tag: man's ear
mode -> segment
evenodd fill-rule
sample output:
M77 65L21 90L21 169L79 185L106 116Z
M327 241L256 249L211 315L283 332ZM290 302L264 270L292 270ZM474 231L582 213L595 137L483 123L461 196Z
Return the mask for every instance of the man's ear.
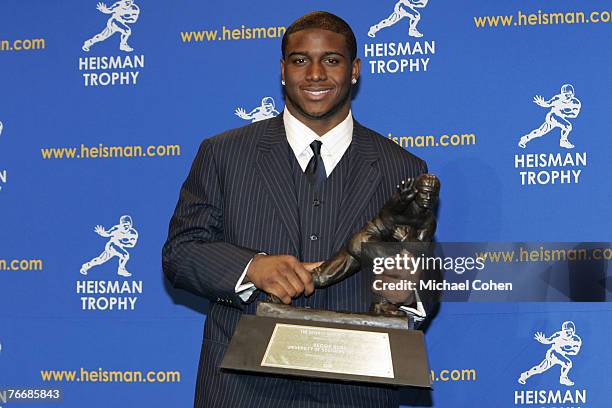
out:
M280 60L280 64L281 80L284 81L285 81L285 72L284 74L285 68L285 63L284 58L281 58Z
M357 58L353 61L352 66L352 74L351 78L358 80L360 76L361 66L361 60L358 58Z

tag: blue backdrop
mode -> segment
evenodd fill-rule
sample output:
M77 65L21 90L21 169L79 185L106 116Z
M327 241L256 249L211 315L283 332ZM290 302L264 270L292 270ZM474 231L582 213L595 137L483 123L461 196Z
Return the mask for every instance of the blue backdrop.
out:
M354 29L364 67L352 109L356 119L422 157L443 182L437 237L438 241L610 241L612 119L610 93L612 67L610 1L446 1L287 1L123 1L96 8L96 0L3 0L0 9L0 387L62 388L65 407L191 406L206 308L204 300L171 290L162 278L160 255L179 190L202 139L267 116L263 105L274 103L278 113L284 107L279 73L280 41L284 27L306 12L323 8L344 17ZM606 348L612 335L612 308L609 303L454 304L444 304L426 334L435 391L405 396L405 404L440 407L539 406L609 407L612 359ZM519 385L520 374L545 359L548 347L533 340L536 331L550 336L571 320L583 342L569 375L575 386L559 384L559 364ZM146 379L129 382L134 371L142 372ZM108 379L108 372L119 372L123 381Z

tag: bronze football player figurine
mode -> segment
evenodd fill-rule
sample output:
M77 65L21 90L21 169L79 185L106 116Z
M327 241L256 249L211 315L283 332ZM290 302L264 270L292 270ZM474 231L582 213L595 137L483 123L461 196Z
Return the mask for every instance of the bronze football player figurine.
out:
M396 193L384 205L377 216L351 238L347 245L331 258L313 270L313 280L316 288L326 287L344 279L360 269L360 258L362 250L362 243L373 242L431 242L436 229L436 219L433 211L438 201L441 183L438 178L431 174L423 174L414 179L409 179L399 185ZM375 302L371 308L371 312L378 314L384 314L399 315L403 314L396 305L383 298L380 302Z
M384 205L377 216L351 238L346 246L329 259L313 270L313 280L315 288L321 288L329 286L346 278L359 270L361 265L359 260L362 252L362 243L375 242L431 242L436 230L436 220L433 212L438 201L441 183L438 178L431 174L423 174L414 179L408 179L399 185L396 192ZM393 303L382 297L381 300L372 304L370 312L377 314L403 316L404 312L399 309L399 305ZM268 295L268 301L274 303L282 303L275 295Z

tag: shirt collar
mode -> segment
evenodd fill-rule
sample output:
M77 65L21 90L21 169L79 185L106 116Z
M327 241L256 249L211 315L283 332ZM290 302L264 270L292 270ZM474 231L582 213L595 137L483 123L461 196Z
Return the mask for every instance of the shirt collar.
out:
M307 150L310 151L310 145L313 141L318 140L322 142L321 155L327 155L336 157L338 161L350 144L352 140L353 130L353 121L352 112L350 111L345 119L332 129L320 137L311 129L292 115L286 107L283 113L283 119L288 142L297 158Z

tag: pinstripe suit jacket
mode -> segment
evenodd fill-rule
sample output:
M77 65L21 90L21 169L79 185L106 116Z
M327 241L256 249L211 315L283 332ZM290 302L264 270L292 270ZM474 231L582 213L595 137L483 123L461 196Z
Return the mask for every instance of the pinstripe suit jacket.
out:
M163 270L172 285L210 300L198 375L195 407L261 407L318 406L316 400L338 406L388 407L397 405L395 392L387 388L283 379L221 372L218 367L241 314L255 312L255 298L264 296L257 292L245 303L235 294L235 286L246 265L256 253L290 254L299 258L301 235L296 197L282 115L275 118L251 124L203 141L187 178L182 187L178 203L170 224L168 239L163 249ZM341 206L334 210L333 222L326 223L326 228L332 228L334 238L329 247L329 256L336 251L377 212L394 191L399 181L427 171L425 162L401 148L393 142L355 122L351 147L349 175L342 188ZM311 299L298 298L293 304L337 310L366 311L369 305L365 302L369 288L357 274L326 289L317 290Z

